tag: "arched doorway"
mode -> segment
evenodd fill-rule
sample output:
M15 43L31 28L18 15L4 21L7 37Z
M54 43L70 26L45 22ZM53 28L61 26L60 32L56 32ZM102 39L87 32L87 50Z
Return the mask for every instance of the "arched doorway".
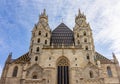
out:
M59 58L57 62L57 84L69 84L69 60L65 57L63 56Z

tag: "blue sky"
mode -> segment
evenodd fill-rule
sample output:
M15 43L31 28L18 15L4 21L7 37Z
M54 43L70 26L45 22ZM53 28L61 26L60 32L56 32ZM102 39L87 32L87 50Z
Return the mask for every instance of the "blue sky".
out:
M83 11L87 18L87 22L89 22L92 30L93 32L94 41L96 50L105 56L111 59L112 57L112 52L114 52L119 60L120 61L120 13L120 0L73 0L75 1L67 0L19 0L0 0L0 75L6 59L9 53L12 52L13 56L11 57L16 58L17 58L27 52L28 52L29 48L31 35L31 31L34 26L37 22L39 18L39 14L43 11L44 7L49 17L49 24L51 28L52 29L53 29L61 23L63 17L63 22L69 27L72 29L74 27L74 23L75 15L77 15L79 7L82 13Z

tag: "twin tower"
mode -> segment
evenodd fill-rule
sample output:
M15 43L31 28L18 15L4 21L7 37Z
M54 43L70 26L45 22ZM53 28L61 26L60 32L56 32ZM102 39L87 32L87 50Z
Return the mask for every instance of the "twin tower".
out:
M32 35L30 47L30 52L29 52L31 56L32 57L37 56L35 55L40 54L42 53L42 49L51 48L73 48L74 46L74 49L78 49L82 50L89 60L90 61L93 63L94 63L94 52L95 54L94 44L93 40L92 33L89 23L86 22L86 16L80 12L80 11L79 9L78 14L75 18L75 25L73 29L73 31L69 28L63 23L59 24L52 32L49 26L48 19L48 17L46 13L46 11L44 8L43 14L42 12L40 16L39 15L39 20L37 24L36 23L32 31Z
M0 82L0 84L120 84L120 72L119 63L117 59L113 53L113 60L111 60L107 58L95 51L93 38L92 36L92 32L90 26L86 21L86 19L85 15L80 12L80 10L79 9L78 14L75 18L75 25L72 31L70 28L69 28L63 23L59 24L52 32L51 30L48 23L48 16L46 15L46 11L44 10L39 17L39 21L38 22L34 27L32 31L32 35L31 40L29 51L25 54L16 59L12 59L11 54L8 57L5 64Z

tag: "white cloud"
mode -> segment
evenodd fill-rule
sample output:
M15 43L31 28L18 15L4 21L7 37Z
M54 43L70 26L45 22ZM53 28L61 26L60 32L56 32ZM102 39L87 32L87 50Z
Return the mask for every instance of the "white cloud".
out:
M77 0L73 1L67 0L66 1L62 0L56 0L53 2L49 1L45 3L46 2L38 2L35 6L36 9L37 7L38 11L40 7L45 8L46 8L49 15L50 23L51 27L54 28L61 22L62 22L62 18L64 18L64 23L65 23L71 28L75 27L74 26L74 21L76 13L77 15L77 10L80 8L85 14L87 18L88 22L92 25L90 25L94 32L94 36L95 44L99 44L103 46L107 45L106 44L110 46L106 47L108 51L109 50L112 51L110 54L113 52L116 53L118 55L117 57L119 60L120 62L119 54L120 56L120 48L119 50L120 44L119 46L120 42L120 11L120 1L118 0L111 1L109 0L103 0L105 1L99 0L86 0L88 1L82 0ZM61 16L62 17L57 17L57 16ZM110 58L109 55L108 57Z
M55 1L47 0L48 1L40 0L35 0L31 1L34 3L30 3L28 6L29 0L20 0L19 2L21 6L23 6L22 10L19 11L21 12L20 14L24 16L27 12L26 13L26 9L23 8L29 6L31 7L31 11L34 11L36 10L40 12L41 13L44 8L46 8L48 16L49 16L49 20L50 26L51 28L55 28L58 24L62 22L62 18L64 19L63 22L69 26L71 28L75 27L74 26L75 15L79 12L77 12L79 8L80 8L82 12L84 12L87 18L87 20L90 24L90 25L94 32L93 31L94 35L95 44L99 44L103 46L102 47L107 44L109 44L109 47L104 51L109 50L113 51L108 54L110 54L113 52L117 54L116 55L120 62L120 22L119 24L120 20L120 0L86 0L73 0L75 1L67 0L53 0ZM21 16L17 16L18 21L20 25L24 25L28 26L25 28L30 28L29 25L29 20L32 18L33 21L33 17L28 17L25 18ZM0 45L4 42L0 41ZM25 19L29 18L28 19L28 20ZM31 30L33 28L29 29ZM27 14L29 15L31 14ZM39 15L38 13L37 15ZM7 21L6 23L8 23ZM31 22L30 25L31 26ZM33 7L33 10L32 9ZM32 16L32 13L31 15Z

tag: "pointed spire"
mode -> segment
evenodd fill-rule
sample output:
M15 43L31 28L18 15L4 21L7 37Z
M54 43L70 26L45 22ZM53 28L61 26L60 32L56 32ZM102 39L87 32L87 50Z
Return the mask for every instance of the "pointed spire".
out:
M79 8L78 13L78 15L74 18L76 19L80 18L84 18L86 21L86 17L83 12L82 14Z
M114 53L112 53L113 57L115 63L119 63Z
M6 61L6 63L9 63L11 59L12 55L12 51L11 54L10 52Z
M81 15L81 12L79 8L78 13L78 15Z
M46 9L44 9L43 14L44 15L46 15Z
M39 15L39 19L44 18L48 19L48 16L46 14L46 9L44 9L42 13Z

